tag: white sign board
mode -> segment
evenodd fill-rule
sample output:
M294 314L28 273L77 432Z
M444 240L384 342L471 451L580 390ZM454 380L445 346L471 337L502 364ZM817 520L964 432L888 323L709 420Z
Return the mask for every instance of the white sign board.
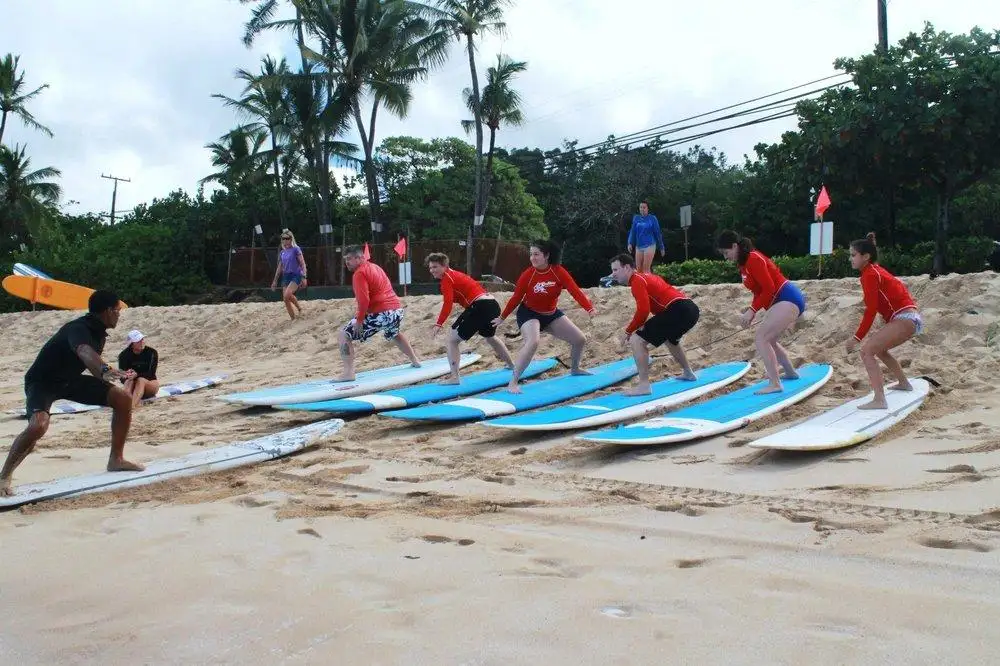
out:
M680 208L680 228L689 228L691 225L692 205L686 205L681 207Z
M262 229L261 225L257 224L259 225L255 225L254 230L257 235L262 235Z
M833 246L833 229L834 225L832 221L813 222L810 227L810 255L831 254Z
M331 224L322 224L319 228L321 234L329 234L333 232L333 228Z
M399 268L399 284L404 285L412 284L411 273L411 262L403 262L398 264Z

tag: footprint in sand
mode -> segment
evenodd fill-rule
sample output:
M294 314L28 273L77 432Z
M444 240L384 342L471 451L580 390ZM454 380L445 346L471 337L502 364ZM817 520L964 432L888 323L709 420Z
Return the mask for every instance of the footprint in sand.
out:
M297 530L297 533L300 534L312 536L318 538L322 538L320 534L315 530L311 528L304 528Z
M701 558L697 559L679 559L675 561L675 566L680 569L695 568L700 567L706 564L710 561L708 558Z
M423 535L421 539L429 543L437 544L446 543L455 543L460 546L468 546L474 544L474 540L465 538L456 540L446 536L438 535Z
M963 550L981 553L989 552L993 549L988 546L971 541L928 537L926 538L918 539L917 543L926 547L951 550Z
M660 505L655 505L654 510L666 512L674 512L691 517L697 517L705 514L704 510L695 506L676 503L678 504Z
M930 469L925 471L932 473L963 473L976 474L977 470L973 466L965 464L959 464L943 469Z

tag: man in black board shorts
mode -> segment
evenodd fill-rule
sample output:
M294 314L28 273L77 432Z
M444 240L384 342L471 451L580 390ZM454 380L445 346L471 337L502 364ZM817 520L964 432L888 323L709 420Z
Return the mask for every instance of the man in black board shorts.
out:
M29 423L26 429L14 440L0 474L0 495L12 495L12 474L47 431L49 424L49 410L53 402L59 399L67 399L85 404L109 406L113 409L111 449L107 471L142 471L144 467L124 459L123 452L131 421L132 399L121 387L111 383L134 377L134 373L117 370L106 364L101 357L107 337L107 329L117 326L120 310L119 299L114 293L99 289L89 297L89 313L63 325L44 345L25 375L25 390ZM89 370L92 376L83 375L83 370Z

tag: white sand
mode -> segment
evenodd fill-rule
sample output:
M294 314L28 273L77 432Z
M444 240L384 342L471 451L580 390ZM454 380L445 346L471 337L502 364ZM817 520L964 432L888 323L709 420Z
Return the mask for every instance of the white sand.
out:
M804 282L810 311L784 341L796 362L832 362L835 376L814 398L728 436L682 445L631 450L572 441L568 436L509 434L477 426L423 427L376 417L357 419L315 449L275 463L136 489L46 503L0 514L0 663L607 664L996 663L1000 609L1000 391L1000 348L986 346L986 327L1000 318L1000 277L983 274L908 281L927 319L927 333L898 350L911 375L929 375L942 383L920 410L891 432L857 448L801 457L745 449L746 441L867 391L859 361L842 351L861 314L857 280ZM229 384L145 406L136 413L127 454L142 462L256 436L315 419L311 415L236 408L211 399L226 392L331 375L337 371L336 330L352 307L345 302L306 302L307 317L290 324L280 303L126 309L105 358L114 358L128 329L139 327L160 352L162 377L167 381L229 371ZM54 417L49 433L15 475L16 484L100 471L107 456L109 413ZM22 376L41 344L71 313L42 312L0 316L0 411L23 405ZM612 338L632 313L625 289L590 290L600 312L592 323L568 299L563 306L592 340L585 361L594 364L622 357ZM733 333L748 293L736 285L691 287L703 317L684 343L691 348ZM422 357L440 356L444 345L428 336L440 299L409 298L406 329ZM695 366L753 356L751 336L743 333L690 354ZM361 369L400 362L394 347L377 338L360 349ZM0 420L1 451L26 422L4 415ZM485 360L467 371L497 366L486 344L477 345ZM565 348L546 339L539 354L565 354ZM762 376L758 366L737 387ZM676 370L665 359L655 375Z

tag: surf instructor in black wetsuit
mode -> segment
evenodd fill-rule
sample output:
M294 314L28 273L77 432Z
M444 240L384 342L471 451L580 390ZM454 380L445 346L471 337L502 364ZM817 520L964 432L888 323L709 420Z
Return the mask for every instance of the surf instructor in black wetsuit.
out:
M14 441L0 473L0 495L12 495L12 474L48 430L51 404L58 399L68 399L85 404L107 406L113 408L111 449L107 471L142 471L144 467L124 459L123 452L131 422L132 398L117 382L135 377L134 371L123 372L106 364L101 357L108 334L107 329L116 327L119 319L120 308L118 296L110 291L98 290L89 297L89 313L63 325L45 344L24 377L29 425ZM83 375L83 370L89 370L92 376Z

